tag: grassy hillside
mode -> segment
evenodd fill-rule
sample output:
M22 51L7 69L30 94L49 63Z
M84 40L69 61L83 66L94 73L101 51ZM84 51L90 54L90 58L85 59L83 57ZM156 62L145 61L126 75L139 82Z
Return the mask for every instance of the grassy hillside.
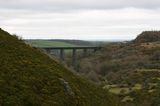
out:
M86 41L80 40L67 40L63 39L65 40L61 39L63 40L58 39L54 39L44 40L40 39L42 40L26 40L26 43L30 44L35 47L70 47L85 46L93 46L97 45L97 42Z
M94 43L90 41L78 40L73 40L59 39L52 39L48 41L59 41L67 43L74 45L83 46L93 46Z
M30 44L35 47L75 47L79 45L72 44L67 42L62 41L58 41L46 40L29 40L25 41L29 44Z
M79 69L78 72L85 76L89 79L93 81L101 84L103 88L116 95L120 100L123 104L125 106L158 106L160 103L160 38L160 33L158 32L148 32L150 33L146 32L139 35L136 39L137 42L119 43L114 43L105 45L103 49L95 54L96 55L91 55L90 57L82 58L80 63L79 64L77 69Z
M25 40L26 43L32 45L30 46L39 47L70 47L85 46L97 46L102 45L113 42L117 42L115 41L91 41L77 40L71 40L59 39L55 39L41 40L43 39L35 40L31 39L29 40ZM120 42L119 40L118 42Z
M8 33L0 29L0 105L3 106L115 106L118 104L113 100L112 96L105 91L98 87L75 75L71 72L58 63L51 59L47 56L38 50L27 45L22 41L17 39L16 37L12 36Z

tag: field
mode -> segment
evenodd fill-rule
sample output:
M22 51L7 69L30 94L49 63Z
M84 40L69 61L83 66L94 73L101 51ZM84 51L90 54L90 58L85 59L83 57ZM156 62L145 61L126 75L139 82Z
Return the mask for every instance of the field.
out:
M58 39L51 39L47 40L39 39L35 40L31 39L29 40L25 40L27 44L29 44L35 47L70 47L85 46L96 46L103 45L107 43L111 43L111 40L110 42L108 41L91 41L77 40L72 40Z
M25 41L29 44L30 44L35 47L75 47L79 45L71 44L66 42L60 41L56 41L42 40L29 40Z

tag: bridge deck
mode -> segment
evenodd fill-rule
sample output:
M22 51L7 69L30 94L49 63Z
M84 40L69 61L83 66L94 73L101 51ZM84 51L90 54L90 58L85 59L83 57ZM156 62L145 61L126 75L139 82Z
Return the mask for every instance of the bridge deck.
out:
M89 47L39 47L42 49L100 49L102 47L96 47L93 46Z

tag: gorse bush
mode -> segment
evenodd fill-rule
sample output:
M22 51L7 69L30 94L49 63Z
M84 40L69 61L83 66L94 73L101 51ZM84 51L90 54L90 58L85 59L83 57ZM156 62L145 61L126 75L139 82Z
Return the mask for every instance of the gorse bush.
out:
M151 58L152 60L156 61L160 61L160 50L158 50L154 52Z

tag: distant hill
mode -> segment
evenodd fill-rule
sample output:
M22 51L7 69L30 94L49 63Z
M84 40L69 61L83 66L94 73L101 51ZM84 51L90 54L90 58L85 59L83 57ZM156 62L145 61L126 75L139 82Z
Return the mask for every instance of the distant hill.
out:
M25 44L22 40L18 40L16 36L12 36L8 33L0 29L0 105L3 106L117 106L117 104L114 100L112 96L106 91L92 84L78 76L74 74L60 64L50 58L39 50L31 47L31 46Z
M153 42L160 41L160 31L145 31L143 32L139 35L138 36L134 41L134 42L139 43Z
M93 46L93 43L88 41L78 40L64 40L56 39L52 40L54 39L45 40L39 39L40 40L36 39L38 40L26 40L26 43L30 44L35 47L70 47L85 46Z
M92 46L94 44L92 42L81 40L67 40L63 39L63 40L58 39L56 40L49 40L52 41L59 41L68 43L73 45L82 46Z
M79 45L76 45L68 43L62 41L58 41L54 40L56 41L44 40L26 40L26 43L29 44L34 47L75 47Z

